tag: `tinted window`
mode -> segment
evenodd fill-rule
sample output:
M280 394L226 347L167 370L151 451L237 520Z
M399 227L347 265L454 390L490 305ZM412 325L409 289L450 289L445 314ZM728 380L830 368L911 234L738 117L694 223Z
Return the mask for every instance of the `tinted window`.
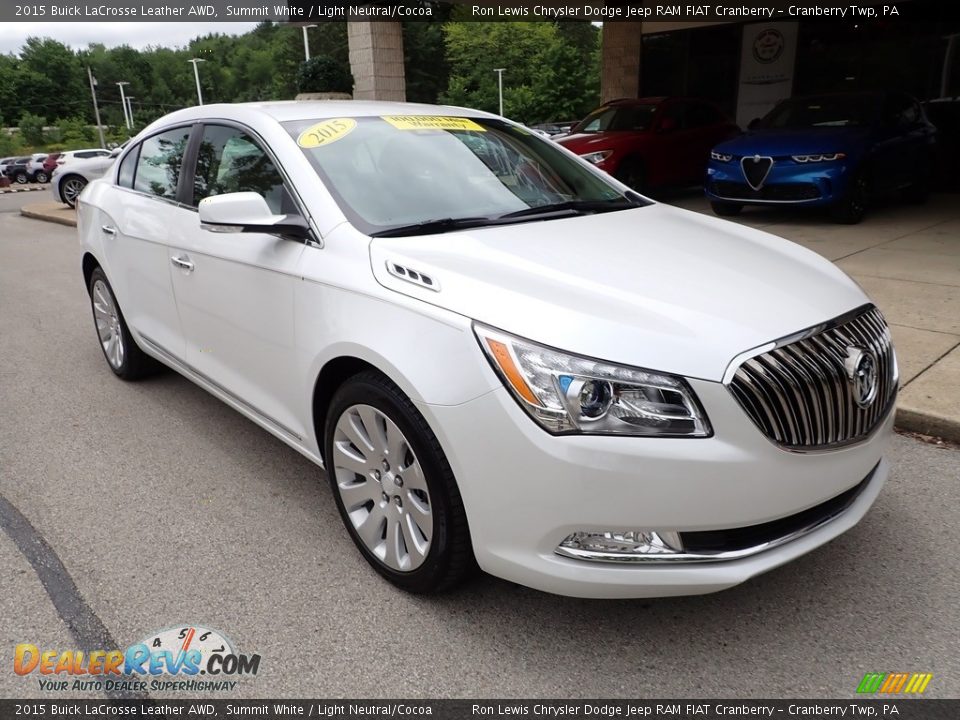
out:
M129 188L133 187L135 171L140 148L139 146L134 148L125 156L120 165L118 175L118 185Z
M79 151L73 154L77 158L89 158L98 156L100 154L93 151Z
M134 189L168 199L175 199L184 152L189 138L190 128L178 128L154 136L142 142L136 169Z
M704 103L693 103L689 108L687 114L687 122L686 127L693 128L704 127L720 123L722 118L718 111L711 105Z
M279 214L284 212L284 190L282 177L270 159L249 135L238 129L222 126L205 126L198 153L193 192L193 202L195 206L203 198L220 194L252 191L262 195L273 212Z

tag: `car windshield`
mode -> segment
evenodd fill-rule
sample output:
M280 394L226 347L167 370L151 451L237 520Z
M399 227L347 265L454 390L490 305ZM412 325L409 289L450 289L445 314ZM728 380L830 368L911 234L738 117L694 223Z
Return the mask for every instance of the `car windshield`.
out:
M571 131L575 133L583 133L613 131L647 130L652 126L653 118L656 108L655 104L635 104L629 105L601 107L591 113Z
M531 131L497 119L406 115L292 121L283 123L353 224L366 234L373 235L412 226L429 226L432 233L456 229L458 221L468 221L474 226L547 219L566 213L612 211L646 204L632 192L625 193L554 144Z
M863 126L871 124L876 108L876 98L870 95L836 95L788 100L778 105L760 121L759 127L768 129L789 128Z

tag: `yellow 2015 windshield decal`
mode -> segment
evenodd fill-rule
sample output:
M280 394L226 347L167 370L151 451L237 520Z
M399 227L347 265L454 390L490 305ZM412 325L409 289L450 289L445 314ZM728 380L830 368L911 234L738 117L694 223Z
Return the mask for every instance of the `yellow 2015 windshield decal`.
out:
M298 145L302 148L309 149L328 145L341 139L353 131L357 125L356 120L349 118L333 118L318 123L307 128L300 133L297 140Z
M392 116L382 116L382 119L394 127L401 130L463 130L485 132L486 128L467 118L425 115L394 115Z

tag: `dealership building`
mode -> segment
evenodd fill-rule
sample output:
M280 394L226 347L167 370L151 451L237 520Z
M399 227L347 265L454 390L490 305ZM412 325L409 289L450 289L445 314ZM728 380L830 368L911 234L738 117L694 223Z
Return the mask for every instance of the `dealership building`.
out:
M667 95L689 95L714 100L742 125L770 109L778 100L795 95L868 89L893 89L905 91L923 100L960 95L960 20L937 19L941 0L907 0L896 4L903 16L883 15L883 5L876 5L876 18L795 13L796 19L683 22L650 20L606 22L602 29L602 99ZM348 23L349 55L357 99L405 100L403 36L400 22L362 21ZM804 8L803 1L792 7ZM807 2L811 9L819 3Z

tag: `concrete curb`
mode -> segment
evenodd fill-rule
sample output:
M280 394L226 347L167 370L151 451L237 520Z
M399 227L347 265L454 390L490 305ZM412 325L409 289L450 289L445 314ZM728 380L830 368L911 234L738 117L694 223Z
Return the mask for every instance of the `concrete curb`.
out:
M4 194L22 192L49 190L51 185L47 184L35 185L26 185L22 186L16 185L12 185L4 188L0 188L0 194Z
M931 412L918 410L914 408L908 408L898 407L895 420L895 426L900 429L938 437L951 442L960 444L960 423L954 419L941 416Z
M77 227L77 222L75 217L64 217L58 216L42 211L31 209L29 205L20 209L21 216L54 223L71 227Z

